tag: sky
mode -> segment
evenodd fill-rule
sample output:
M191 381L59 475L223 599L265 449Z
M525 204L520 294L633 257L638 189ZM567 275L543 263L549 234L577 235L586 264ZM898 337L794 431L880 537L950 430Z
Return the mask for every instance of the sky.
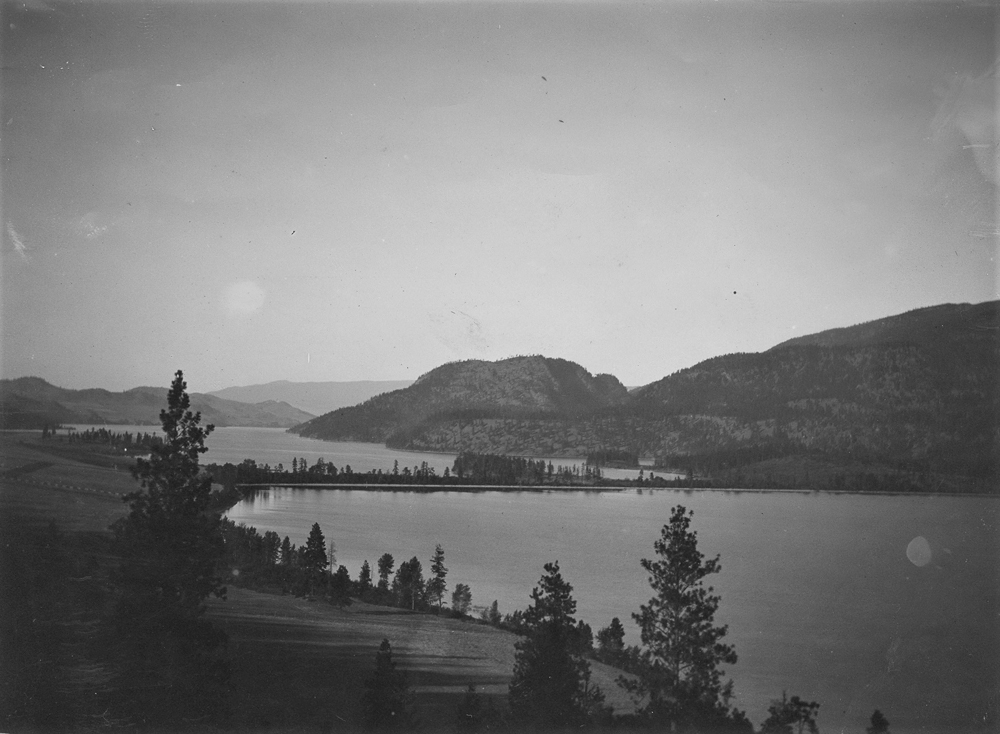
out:
M543 353L640 386L719 354L765 350L786 339L946 302L980 302L998 298L997 10L988 3L880 2L336 2L69 2L21 0L2 4L0 105L3 241L0 262L0 376L35 375L66 388L166 385L179 368L195 392L283 379L296 381L413 379L444 362Z

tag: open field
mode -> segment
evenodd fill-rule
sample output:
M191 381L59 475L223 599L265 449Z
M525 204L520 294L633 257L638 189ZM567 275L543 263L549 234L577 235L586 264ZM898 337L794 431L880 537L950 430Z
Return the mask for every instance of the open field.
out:
M410 687L416 694L417 717L432 731L451 728L457 707L469 684L475 685L478 692L493 696L505 695L513 667L515 634L473 622L444 618L358 603L342 610L321 603L230 588L228 600L212 602L210 614L229 632L233 671L231 683L239 707L234 713L236 725L242 729L338 727L360 725L364 682L374 668L375 653L383 637L390 640L398 667L407 671ZM614 682L620 671L592 661L593 681L607 693L607 702L621 711L629 706L628 700Z
M231 665L230 702L234 725L240 730L344 730L360 726L363 684L374 668L375 653L383 637L391 641L398 666L407 671L424 730L450 729L456 709L470 682L482 694L504 696L513 667L516 635L467 620L457 620L358 603L341 610L323 603L229 587L228 600L211 600L208 614L228 632ZM62 543L69 554L86 554L102 567L94 576L108 572L107 527L125 511L119 496L137 486L125 467L94 466L66 452L48 450L36 433L0 433L0 514L5 562L12 560L12 544L54 522L64 534ZM31 623L13 607L22 600L14 598L5 582L1 645L28 631L16 627ZM622 712L630 706L628 700L614 682L619 671L595 662L592 679L608 694L608 702ZM0 654L3 681L15 681L21 672L13 668L10 655ZM8 721L9 712L2 711L0 721Z

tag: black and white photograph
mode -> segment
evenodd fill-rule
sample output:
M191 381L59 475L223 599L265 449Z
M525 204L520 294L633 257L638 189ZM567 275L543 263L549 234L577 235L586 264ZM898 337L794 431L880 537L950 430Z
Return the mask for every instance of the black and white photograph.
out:
M697 734L987 734L1000 731L1000 158L997 138L1000 5L971 0L0 0L0 732L27 733L642 732Z

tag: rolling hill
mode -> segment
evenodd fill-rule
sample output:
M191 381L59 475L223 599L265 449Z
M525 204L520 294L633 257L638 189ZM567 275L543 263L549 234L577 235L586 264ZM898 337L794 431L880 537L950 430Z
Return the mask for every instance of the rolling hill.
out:
M384 442L394 446L411 444L414 436L434 425L459 425L468 419L492 418L525 419L540 417L571 417L589 414L597 409L621 403L627 398L627 390L617 379L609 375L592 375L580 366L566 360L529 356L494 362L472 360L446 364L423 375L412 386L375 397L357 406L337 410L291 429L304 436L332 440L348 440Z
M315 438L367 440L412 450L577 457L616 448L655 460L659 466L712 477L731 486L803 486L852 489L997 489L1000 458L1000 301L977 304L946 304L789 340L761 353L731 354L713 358L626 393L614 376L592 377L580 366L538 356L500 362L462 362L432 370L411 387L320 417L292 430ZM559 362L569 380L546 379L547 365Z
M154 425L159 424L159 413L166 403L167 388L139 387L122 392L112 392L101 389L70 390L55 386L38 377L23 377L10 380L0 380L0 424L6 428L40 428L45 425L63 423L131 424ZM190 395L192 409L201 412L205 422L218 426L291 427L313 416L284 402L267 401L250 404L219 398L212 395L194 393Z

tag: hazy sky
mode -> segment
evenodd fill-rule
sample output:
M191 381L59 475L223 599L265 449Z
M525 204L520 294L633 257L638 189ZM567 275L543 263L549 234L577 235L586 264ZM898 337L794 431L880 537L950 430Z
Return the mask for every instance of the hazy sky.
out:
M877 2L450 3L74 2L23 0L2 6L2 376L36 375L70 388L163 385L181 368L194 392L272 380L410 379L446 361L537 353L566 358L638 386L720 353L763 350L790 337L945 302L977 302L997 298L996 10L985 3Z

